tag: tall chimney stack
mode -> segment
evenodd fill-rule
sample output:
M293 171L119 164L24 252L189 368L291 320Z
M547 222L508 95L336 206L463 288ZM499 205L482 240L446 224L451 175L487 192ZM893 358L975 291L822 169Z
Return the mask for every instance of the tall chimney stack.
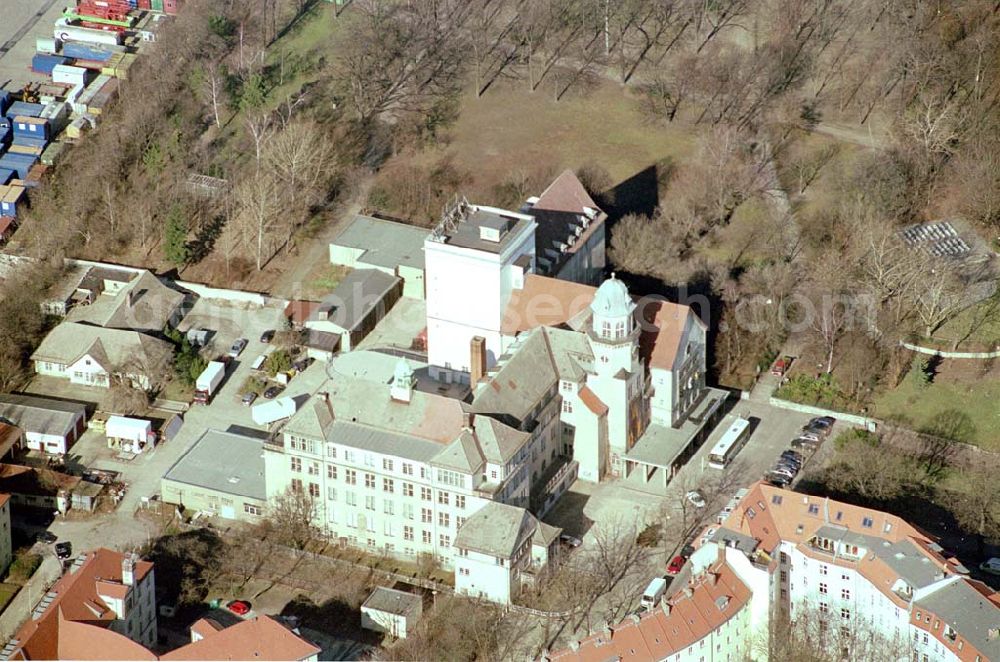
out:
M475 336L471 339L470 348L470 383L473 388L485 377L487 368L486 339L481 336Z

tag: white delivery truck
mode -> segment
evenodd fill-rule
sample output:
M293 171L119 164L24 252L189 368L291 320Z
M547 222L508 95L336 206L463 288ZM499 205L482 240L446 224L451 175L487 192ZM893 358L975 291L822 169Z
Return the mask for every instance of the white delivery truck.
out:
M114 447L126 452L139 453L148 446L152 447L155 442L155 435L150 421L115 415L111 415L107 420L105 426L105 433L110 446Z
M198 404L208 404L218 389L225 375L225 364L218 361L209 362L205 370L197 377L195 387L194 402Z
M651 609L659 604L660 599L664 594L666 586L666 580L662 577L657 577L652 580L644 592L640 602L641 606L647 609Z
M259 425L269 425L274 422L288 418L295 414L296 410L296 403L294 399L290 397L282 397L272 401L253 406L251 410L252 420Z

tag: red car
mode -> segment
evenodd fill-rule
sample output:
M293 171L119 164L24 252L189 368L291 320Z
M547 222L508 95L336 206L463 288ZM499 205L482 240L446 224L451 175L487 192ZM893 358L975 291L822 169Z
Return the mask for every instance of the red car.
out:
M235 614L241 616L245 616L251 611L251 604L244 600L232 600L226 605L229 610Z
M776 360L772 366L771 370L771 374L779 377L783 377L790 367L794 358L787 355Z
M681 570L685 564L686 560L682 555L676 555L667 566L667 573L670 575L677 575Z

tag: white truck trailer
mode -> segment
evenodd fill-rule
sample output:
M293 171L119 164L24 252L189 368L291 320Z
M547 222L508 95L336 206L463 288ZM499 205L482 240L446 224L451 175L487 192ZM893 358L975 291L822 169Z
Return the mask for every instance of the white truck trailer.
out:
M73 40L100 44L119 45L121 42L121 36L118 32L111 30L105 30L89 28L70 24L64 17L56 20L53 34L55 38L63 42Z
M214 396L220 385L225 375L225 364L219 361L214 361L209 363L203 372L197 377L195 387L194 402L198 404L208 404Z

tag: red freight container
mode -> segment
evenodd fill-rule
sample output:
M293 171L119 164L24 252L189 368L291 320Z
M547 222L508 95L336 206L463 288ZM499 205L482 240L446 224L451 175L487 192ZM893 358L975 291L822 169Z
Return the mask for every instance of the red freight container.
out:
M151 10L151 0L137 0L137 8L143 10Z
M163 9L165 13L170 14L176 14L179 10L183 3L182 0L164 0L163 5Z

